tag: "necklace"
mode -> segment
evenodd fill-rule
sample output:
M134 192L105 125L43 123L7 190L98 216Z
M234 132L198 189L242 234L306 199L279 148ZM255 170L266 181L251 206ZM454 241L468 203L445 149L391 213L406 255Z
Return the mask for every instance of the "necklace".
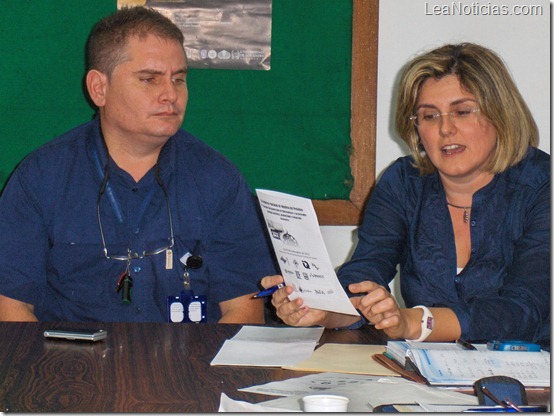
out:
M469 222L469 215L468 210L472 209L471 208L471 206L460 206L452 204L451 203L447 201L447 205L451 206L455 208L462 209L464 210L463 217L464 224Z

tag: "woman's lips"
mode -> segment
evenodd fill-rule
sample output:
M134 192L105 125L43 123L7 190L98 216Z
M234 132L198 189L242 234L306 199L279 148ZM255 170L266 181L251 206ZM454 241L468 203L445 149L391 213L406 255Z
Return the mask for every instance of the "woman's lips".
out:
M452 145L448 145L441 148L442 153L447 155L454 154L462 152L465 148L465 146L454 144L450 144Z

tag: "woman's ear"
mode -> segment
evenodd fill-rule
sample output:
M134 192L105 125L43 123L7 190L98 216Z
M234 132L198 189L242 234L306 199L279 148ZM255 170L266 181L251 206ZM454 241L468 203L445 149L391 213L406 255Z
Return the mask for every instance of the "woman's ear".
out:
M107 83L107 76L103 73L97 70L90 70L86 76L86 85L90 98L98 108L105 106L105 98Z

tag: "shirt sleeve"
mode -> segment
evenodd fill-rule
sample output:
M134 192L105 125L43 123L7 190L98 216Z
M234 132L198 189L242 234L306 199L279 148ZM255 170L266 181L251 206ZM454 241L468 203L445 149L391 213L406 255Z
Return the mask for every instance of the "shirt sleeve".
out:
M45 256L48 242L41 208L34 197L31 188L31 174L26 174L29 163L24 161L11 177L0 199L0 244L3 248L3 253L0 257L0 293L5 296L35 305L41 302L46 283L45 269L46 271Z
M407 226L405 206L406 202L400 190L404 187L406 173L401 167L401 163L398 161L387 169L373 191L366 208L362 225L358 229L358 243L351 259L338 270L338 275L341 282L346 289L349 284L368 280L373 281L387 288L396 274L398 265L405 246L407 235Z

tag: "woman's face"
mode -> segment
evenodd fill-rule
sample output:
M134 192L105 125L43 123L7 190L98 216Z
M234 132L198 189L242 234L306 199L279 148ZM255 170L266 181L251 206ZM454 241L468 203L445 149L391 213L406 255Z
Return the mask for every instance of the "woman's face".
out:
M448 75L440 79L431 78L425 81L420 90L416 106L416 114L428 121L419 123L418 132L427 155L440 174L442 179L455 182L471 183L475 181L490 181L493 175L482 169L495 153L497 138L497 131L491 122L479 112L479 108L475 96L463 89L456 75ZM440 117L433 119L432 114L443 113ZM444 113L455 112L454 118Z

